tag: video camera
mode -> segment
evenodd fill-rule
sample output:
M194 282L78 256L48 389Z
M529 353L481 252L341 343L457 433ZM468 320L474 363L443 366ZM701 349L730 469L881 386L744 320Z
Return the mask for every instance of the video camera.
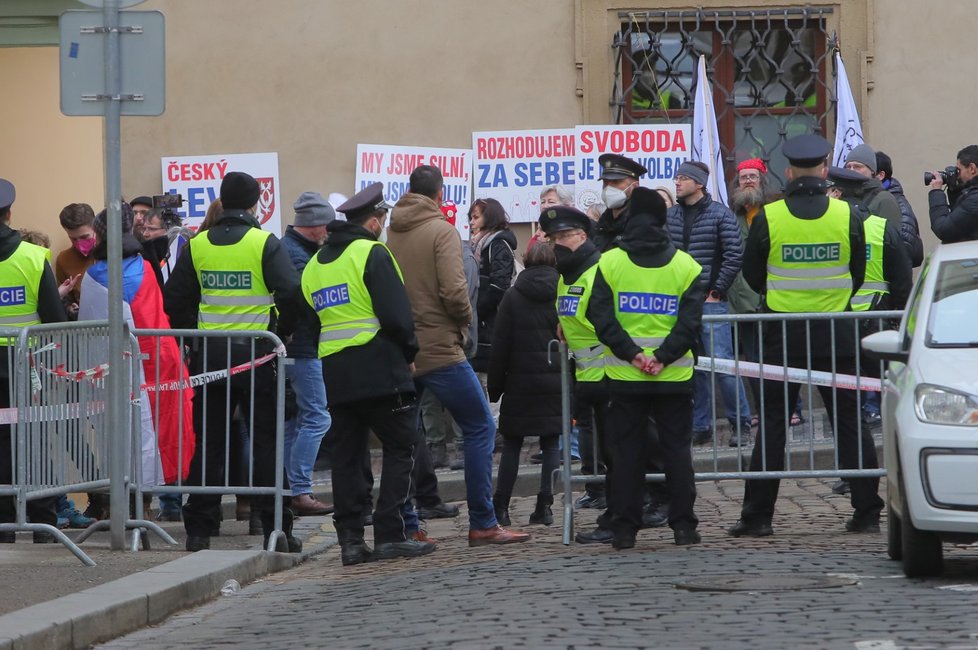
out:
M955 165L950 165L938 173L943 183L948 186L952 187L957 184L959 172ZM928 186L936 178L932 172L924 172L923 178L925 186Z
M175 213L177 209L181 208L183 204L182 194L164 194L162 195L153 195L152 200L154 209L160 209L164 213Z

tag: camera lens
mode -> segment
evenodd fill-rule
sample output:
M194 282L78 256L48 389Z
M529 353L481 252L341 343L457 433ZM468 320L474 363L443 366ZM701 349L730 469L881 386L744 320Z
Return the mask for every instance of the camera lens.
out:
M923 176L924 184L925 186L929 186L934 179L934 177L933 173L929 172L924 172Z

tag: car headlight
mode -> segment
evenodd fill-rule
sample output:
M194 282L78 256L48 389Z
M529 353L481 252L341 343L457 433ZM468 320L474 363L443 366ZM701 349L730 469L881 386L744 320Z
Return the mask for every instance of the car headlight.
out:
M968 394L929 384L922 384L917 386L915 393L915 409L917 417L924 422L953 425L970 426L978 425L978 398Z

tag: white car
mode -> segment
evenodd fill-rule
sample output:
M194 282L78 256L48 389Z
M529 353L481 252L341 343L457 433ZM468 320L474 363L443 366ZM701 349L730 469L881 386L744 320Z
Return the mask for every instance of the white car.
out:
M927 261L916 283L898 331L882 331L863 338L863 349L870 355L891 361L883 382L882 406L885 460L887 469L888 553L893 560L901 560L907 577L939 575L943 567L943 542L972 542L978 540L978 241L940 246Z

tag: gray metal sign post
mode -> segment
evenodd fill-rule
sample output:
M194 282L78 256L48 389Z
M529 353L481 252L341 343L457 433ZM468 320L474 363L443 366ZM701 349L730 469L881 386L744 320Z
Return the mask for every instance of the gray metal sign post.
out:
M104 115L105 193L107 212L109 355L110 371L108 377L108 421L113 439L110 466L111 475L110 504L113 513L129 512L128 483L131 479L131 441L129 409L130 389L129 373L123 371L125 355L129 348L129 341L123 321L121 202L121 118L122 114L157 115L163 111L163 16L157 12L126 12L127 21L120 21L120 6L134 4L142 0L85 0L87 4L102 7L102 12L66 12L61 18L61 110L68 115ZM159 25L153 32L160 51L132 59L158 70L160 75L144 75L125 66L121 37L144 34L146 30L141 26L131 24L136 16ZM110 542L112 550L123 550L125 546L125 517L113 516L110 525ZM102 46L103 85L101 89L89 87L78 88L77 83L92 84L92 65L83 64L89 59L95 64L98 45ZM123 92L124 71L127 83L148 84L146 90ZM157 100L147 102L146 97Z

